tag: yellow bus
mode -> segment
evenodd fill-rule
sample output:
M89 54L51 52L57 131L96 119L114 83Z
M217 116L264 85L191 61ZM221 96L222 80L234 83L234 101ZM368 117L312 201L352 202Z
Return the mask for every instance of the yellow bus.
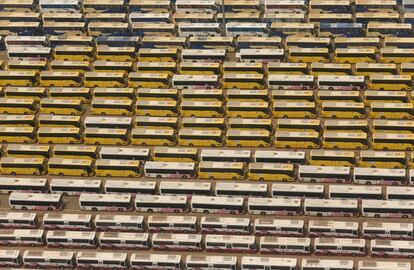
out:
M90 70L89 61L67 61L57 60L53 60L49 62L49 66L52 71L62 71L77 72L81 72L83 73Z
M141 116L152 116L169 117L173 117L178 116L179 110L178 111L177 101L173 100L144 100L138 99L136 103L136 115Z
M274 147L279 148L296 149L301 148L316 149L320 147L320 138L318 132L310 131L306 132L302 131L282 131L275 132L275 138Z
M330 61L330 56L329 49L327 48L303 48L294 46L288 48L288 61L291 62L303 62L307 63L318 62L325 63Z
M318 119L277 119L276 124L276 132L283 130L288 131L314 131L320 133L321 133L323 129L322 128L321 121Z
M368 89L373 90L396 90L394 91L411 90L412 88L412 79L410 75L389 75L373 74L369 76L369 78Z
M167 89L151 88L140 88L136 90L136 96L138 100L167 100L171 100L178 101L179 99L179 92L177 89L171 88Z
M85 144L106 145L127 145L129 141L128 129L113 128L85 128L84 135L84 140Z
M271 90L271 97L274 102L279 101L295 101L293 102L300 101L306 101L311 102L315 101L314 91L310 90Z
M310 150L309 157L309 164L316 166L326 166L347 167L352 167L356 165L356 154L354 151L336 150L322 150L316 149L314 150Z
M57 158L53 157L49 159L47 168L48 168L48 175L67 176L81 176L85 177L93 175L93 161L85 159L69 159Z
M228 128L226 135L226 146L233 147L257 147L261 148L266 147L270 147L272 144L272 140L270 132L266 130L248 130Z
M176 140L175 131L170 128L155 128L141 127L137 127L131 130L131 142L133 145L152 146L172 146L176 144Z
M363 93L365 94L364 99L365 104L368 106L373 102L388 102L405 103L409 102L409 98L407 94L407 91L389 91L371 90L367 90Z
M275 163L249 163L248 168L248 179L255 181L281 181L286 182L295 180L295 170L293 164Z
M264 90L250 90L232 89L228 89L226 92L227 100L230 101L238 101L263 102L263 101L267 103L270 101L268 90L262 89Z
M153 73L135 72L131 72L128 76L128 86L130 87L143 88L168 88L170 84L170 75L166 73Z
M135 48L133 47L121 46L123 47L118 47L103 45L98 45L96 48L96 59L98 60L111 61L134 61L136 58Z
M133 64L132 62L128 62L100 61L94 61L92 65L93 70L97 72L121 72L126 73L133 72L134 70Z
M377 119L414 119L414 103L401 103L375 102L370 103L370 117Z
M183 148L161 147L154 147L153 151L152 152L152 160L154 161L175 162L197 162L198 160L198 149L196 148Z
M99 115L118 115L129 116L134 114L134 101L127 99L120 99L94 98L91 103L91 110L92 114Z
M248 89L263 89L265 86L264 74L251 74L239 73L224 73L223 78L223 88L227 88Z
M95 165L95 176L100 177L123 177L136 178L141 176L141 162L137 160L130 160L108 159L97 159Z
M54 60L75 61L93 61L95 56L94 53L94 48L89 46L77 46L59 45L61 46L56 46L54 49Z
M81 120L81 116L63 115L62 115L40 114L38 120L38 126L41 127L75 127L80 128L83 126L83 122Z
M320 90L318 91L317 92L317 101L318 105L320 105L324 102L362 102L363 100L359 91L350 90L346 91L342 91L340 90L336 91L324 90Z
M203 118L197 117L182 117L181 120L181 127L186 128L194 128L219 130L223 131L226 130L226 123L225 118L211 118L207 117Z
M141 116L136 116L135 119L135 127L159 128L161 129L168 128L175 130L178 130L179 125L178 118L176 117L161 117Z
M295 63L275 62L271 62L266 65L267 74L276 74L301 75L305 75L309 74L309 70L308 65L307 63Z
M397 74L397 68L396 64L392 63L356 63L355 66L355 74L361 76L369 76L373 74L393 75Z
M98 158L98 149L96 146L78 145L55 145L52 152L54 157L69 159L83 159L94 160Z
M314 62L310 64L310 74L314 75L316 77L320 75L332 75L330 74L339 75L352 75L352 68L351 64L341 63L324 63Z
M335 131L325 131L323 134L323 139L322 144L323 148L330 149L355 149L359 150L364 149L368 149L369 145L369 142L367 133L359 132Z
M264 74L264 68L262 63L239 62L224 62L223 65L223 72L224 74L228 73L247 74Z
M400 63L414 62L414 49L412 48L399 48L389 47L385 47L380 49L380 61L386 63L397 63L402 64Z
M414 150L414 134L410 133L403 133L391 132L393 133L387 132L388 133L382 132L378 132L374 131L372 134L372 148L375 150L391 150L410 151Z
M82 143L82 133L80 129L72 127L73 128L65 127L40 127L37 132L38 143L49 144L77 144Z
M36 115L14 115L0 114L0 126L21 127L36 127L37 125L37 119Z
M213 180L217 179L230 180L240 180L245 178L245 167L243 162L227 162L205 161L200 161L198 168L198 177L201 179L208 179Z
M273 103L273 117L280 118L315 118L317 115L316 105L315 102L282 102L276 101L274 102Z
M325 130L334 130L338 131L345 130L351 130L359 132L359 131L367 133L369 133L369 124L368 120L352 120L338 119L340 120L332 119L326 119L324 122L324 126Z
M82 87L71 88L63 87L64 88L56 87L52 87L50 88L49 89L49 95L51 98L68 99L78 99L85 103L85 104L89 104L91 102L92 96L92 92L90 88L86 88Z
M35 143L36 141L36 131L34 127L22 127L4 126L0 126L0 141L5 144L6 143Z
M240 101L228 100L226 107L226 113L227 117L250 118L269 118L271 114L271 111L269 107L269 103L265 101L261 101L251 102Z
M78 99L61 99L47 98L43 98L40 102L40 113L50 114L71 115L82 115L84 111L84 109L82 101Z
M51 154L51 151L52 147L48 145L41 145L21 144L8 144L6 150L3 152L5 152L5 156L12 157L26 157L45 158L50 158Z
M94 98L119 99L127 99L134 100L136 99L136 95L135 90L134 88L94 88L93 91L93 96Z
M350 102L324 101L321 105L321 113L322 117L329 118L352 118L356 119L365 118L365 104L362 102Z
M178 143L180 146L201 147L218 147L223 145L223 140L222 131L218 130L195 129L191 128L181 128L178 133Z
M38 78L38 72L34 71L8 71L0 70L0 86L34 86L37 84Z
M38 101L43 98L47 97L47 92L45 88L41 87L8 87L4 88L4 93L6 98L21 98L34 99Z
M85 72L84 79L84 86L87 87L123 87L125 84L125 77L123 72Z
M45 173L46 159L41 158L25 157L21 158L13 157L2 157L0 160L1 174L6 175L40 175Z
M0 98L0 113L7 114L35 114L37 110L36 101L35 99L26 99L4 98Z
M145 48L140 48L138 51L138 61L151 62L173 62L177 61L178 57L178 52L180 51L176 48L155 49Z
M377 54L376 49L372 48L337 48L335 51L335 62L340 63L348 63L353 64L361 62L368 63L373 63L377 61Z
M210 62L190 62L184 61L186 62L181 62L179 66L179 74L196 75L220 75L221 71L221 67L220 63Z
M10 60L6 62L6 64L5 69L11 71L36 71L41 72L39 71L47 70L47 61L45 60L35 60L37 61L31 60L26 60L10 59Z
M174 74L178 73L177 66L178 65L174 62L136 62L136 71L142 73L156 73L161 74L159 73L164 73L171 76ZM204 63L203 63L203 65L206 64L207 67L209 63Z
M360 152L360 158L359 156L358 166L361 167L381 168L400 169L405 168L407 164L407 160L406 153L402 151L380 151L366 150Z
M223 117L224 115L224 110L223 105L221 101L201 101L185 100L186 99L182 100L180 104L180 108L181 116L184 117Z
M56 71L42 71L40 74L40 86L47 87L78 87L82 85L82 75L80 72L64 71L66 72Z

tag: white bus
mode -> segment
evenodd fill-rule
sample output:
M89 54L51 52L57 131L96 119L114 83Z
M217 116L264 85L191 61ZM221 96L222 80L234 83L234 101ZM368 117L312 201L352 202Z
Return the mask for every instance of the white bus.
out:
M99 245L101 248L120 249L147 249L150 247L149 234L147 233L123 232L100 232L98 239Z
M201 149L200 154L200 161L207 161L228 162L247 162L245 163L251 162L251 150L241 150L223 149L217 150L219 149Z
M136 197L134 202L135 206L135 210L141 212L150 212L175 213L188 212L188 206L187 197L185 196L163 195L165 196L155 195L142 195Z
M237 270L237 256L223 256L215 255L211 256L201 255L187 255L186 259L186 263L185 265L187 270L209 270L213 269L218 270Z
M28 246L42 246L44 243L44 230L28 229L0 229L0 244L3 246L17 245Z
M166 216L152 215L147 218L147 227L149 232L170 232L193 233L197 232L197 216Z
M102 159L111 159L132 160L138 160L145 161L150 159L150 151L148 148L124 147L117 147L103 146L99 152L99 158Z
M172 78L172 85L174 88L181 89L193 88L194 89L205 89L218 88L219 84L219 80L218 75L189 75L175 74Z
M260 235L266 235L289 236L304 236L305 232L305 222L302 220L290 220L286 219L266 218L255 218L253 226L255 234Z
M38 220L37 215L36 213L26 212L0 212L0 228L19 228L23 229L36 228L38 224Z
M202 251L202 235L198 234L192 234L172 233L174 234L168 233L154 233L152 236L152 248L155 250L164 250L187 251Z
M97 243L96 240L96 231L67 231L59 230L57 231L47 231L45 235L45 240L48 247L57 248L95 248Z
M255 236L245 235L225 235L207 234L205 237L205 248L207 251L220 252L241 252L248 253L256 251L256 240Z
M372 239L370 246L370 251L372 256L391 257L408 257L412 258L414 255L414 241L400 240L392 240Z
M179 37L196 37L201 36L206 37L210 36L211 37L221 36L221 31L220 24L218 23L195 23L182 22L178 23L178 33Z
M228 36L234 37L243 36L256 36L260 37L267 36L269 31L268 31L266 23L248 22L228 22L225 26L225 35Z
M144 166L144 173L146 177L153 178L194 178L196 173L195 167L195 163L187 162L165 162L151 161L147 161Z
M356 167L353 171L353 181L358 184L362 184L393 185L404 185L407 181L407 177L405 169L390 169L372 168L368 168Z
M240 197L226 197L214 196L216 197L210 196L193 196L191 200L191 212L212 213L229 214L244 213L244 198Z
M257 163L283 163L304 164L306 161L306 152L302 151L284 151L264 150L255 150L253 156L253 161Z
M172 270L181 269L183 265L182 259L181 255L175 254L155 254L153 253L149 254L133 253L130 258L130 269L155 269Z
M127 193L134 197L140 194L156 194L156 181L144 181L124 180L126 181L120 180L106 180L105 182L104 189L105 193L110 194L117 194L121 195Z
M8 250L0 250L0 267L3 267L10 268L13 266L18 267L20 266L22 261L21 254L20 250L6 249Z
M318 88L321 90L363 90L365 87L365 77L363 76L358 76L338 75L319 75L317 80L318 84Z
M52 194L32 193L28 193L12 192L9 197L9 204L12 209L31 210L46 210L50 211L55 210L61 210L63 207L63 200L61 194Z
M273 183L272 186L271 193L272 197L293 198L298 198L302 199L307 198L319 198L321 199L325 197L325 185L305 184L293 184L277 183Z
M176 12L183 13L205 13L209 14L211 13L215 13L217 8L215 0L193 0L189 1L183 0L179 0L175 1L175 6Z
M362 222L361 232L363 237L371 239L379 238L394 239L414 239L414 225L411 223L407 223L385 222L372 221Z
M127 257L127 253L98 252L86 251L81 251L76 253L76 264L78 268L83 269L91 269L95 268L102 269L102 268L107 269L127 269L128 265Z
M311 251L311 239L309 238L284 237L267 236L261 236L259 242L260 240L260 252L265 253L270 253L275 254L273 253L286 254L309 254Z
M310 182L317 183L315 182L340 183L344 183L350 182L351 178L351 171L349 167L344 167L324 166L320 166L300 165L299 167L298 176L299 180L305 182Z
M190 198L193 195L205 195L209 196L212 192L212 186L211 182L198 182L200 181L192 182L169 181L161 181L159 185L159 195L184 195Z
M354 270L354 262L351 260L344 260L322 259L316 259L311 258L313 259L302 259L301 266L301 270L321 270L319 269L328 270Z
M286 74L288 75L278 74L270 74L268 77L267 81L269 89L288 90L312 90L315 86L315 80L313 75L292 75Z
M314 253L322 255L350 255L354 256L359 255L364 255L366 252L366 243L364 239L360 239L338 238L315 238L314 247Z
M48 189L47 180L46 178L22 178L0 177L0 194L8 194L12 192L21 192L42 193L47 193Z
M385 199L390 200L414 200L414 187L398 186L387 186L386 189Z
M359 261L358 264L358 270L382 270L386 269L399 270L411 270L411 264L410 262L394 261L377 261L379 260L374 261L370 260L371 261Z
M308 225L308 232L309 236L319 236L317 237L323 236L332 237L330 236L337 237L358 237L359 233L359 226L358 222L346 221L321 220L309 220Z
M414 216L414 201L400 200L362 200L361 209L361 215L365 217L377 217L404 218L410 218Z
M304 211L305 215L318 216L343 216L347 217L359 215L358 200L350 199L321 199L305 198L304 207Z
M211 234L216 234L214 233L223 234L250 234L251 230L250 218L238 217L237 218L233 217L224 217L202 216L199 223L201 232Z
M294 215L300 215L302 211L301 204L301 199L283 198L248 198L247 203L247 209L248 213L252 214L269 215L287 215L291 216Z
M97 231L132 231L130 232L139 231L144 231L144 217L137 215L124 215L102 214L97 214L94 219L94 226Z
M79 197L79 203L80 209L84 210L101 211L131 211L133 207L132 208L131 198L132 198L130 194L124 194L120 195L116 194L81 194Z
M71 268L75 267L75 262L74 258L75 256L75 252L69 251L54 251L46 250L42 251L32 250L25 250L22 257L24 267L29 268L31 267L36 268Z
M102 193L102 185L101 180L97 179L98 180L80 179L72 179L52 178L50 182L50 189L51 193L59 193L65 195L78 196L83 193Z
M283 60L284 56L284 50L282 49L240 49L238 53L236 53L236 56L237 60L241 62L264 63L264 64L272 62L279 62Z
M254 197L268 197L268 188L267 184L253 183L249 182L245 183L241 182L226 182L216 182L214 190L214 195L219 196L234 197L234 196L247 198Z
M51 230L93 230L92 223L92 215L88 214L80 214L58 213L46 213L43 217L42 222L43 228Z
M276 269L291 270L296 270L297 263L297 259L293 258L288 258L266 257L246 256L242 256L240 264L240 270L266 270L271 269L278 270Z
M328 198L335 199L345 199L349 198L354 199L376 199L380 200L383 199L382 188L379 186L368 186L346 185L330 185L329 187Z

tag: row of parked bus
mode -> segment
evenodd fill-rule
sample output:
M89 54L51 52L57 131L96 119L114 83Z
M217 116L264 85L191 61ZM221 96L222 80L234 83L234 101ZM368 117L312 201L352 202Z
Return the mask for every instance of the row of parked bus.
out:
M154 253L150 254L142 253L132 253L134 254L123 253L80 251L69 251L67 252L51 251L13 250L7 251L0 251L1 264L10 267L17 267L21 266L30 267L63 268L92 269L151 269L174 270L180 269L195 270L207 270L211 269L222 270L247 270L254 269L258 270L273 269L298 270L316 270L320 269L331 270L382 270L386 269L393 270L412 270L410 261L358 260L355 264L353 260L339 259L302 259L259 256L249 256L245 255L238 259L236 256L210 255L190 255L166 254Z
M379 239L397 239L414 240L414 228L412 223L383 222L376 221L356 222L351 221L313 220L305 221L301 219L262 218L244 217L230 217L179 215L170 216L150 215L146 217L142 216L121 214L65 214L45 213L42 218L37 213L19 212L1 212L0 217L0 227L4 229L38 229L54 230L54 234L58 235L57 230L69 231L68 239L78 231L120 232L185 233L222 234L230 235L283 236L332 237Z

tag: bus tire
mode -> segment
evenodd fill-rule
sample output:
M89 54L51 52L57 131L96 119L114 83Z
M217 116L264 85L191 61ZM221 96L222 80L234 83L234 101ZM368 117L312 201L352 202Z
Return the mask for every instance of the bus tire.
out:
M191 147L194 147L194 144L193 143L189 143L190 148Z
M48 144L53 144L53 142L52 141L48 141Z
M380 215L379 214L375 214L374 217L376 218L380 218Z
M184 175L180 178L185 179L187 179L187 177L188 176Z
M106 177L110 178L111 176L111 174L106 174Z
M179 211L180 210L176 209L172 212L177 213L179 213Z
M408 218L408 215L404 214L403 216L402 214L402 218Z
M52 207L48 207L47 209L48 211L52 211L54 209Z
M208 210L204 210L203 213L205 214L209 214L209 211Z
M97 209L98 208L94 207L93 206L92 211L97 211Z
M234 211L230 211L230 215L231 214L233 215L237 213Z
M264 145L263 144L259 144L259 148L264 148Z
M7 140L2 140L2 143L5 144L7 143ZM25 140L25 143L27 143L27 140Z
M153 211L153 209L148 209L147 211L148 213L152 213Z
M263 181L262 182L265 180L263 179L265 178L261 177L260 176L259 181Z
M209 176L209 180L214 180L216 178L213 176Z
M28 207L24 206L23 205L22 210L27 210L27 208Z
M232 180L237 180L237 177L234 177L233 175Z
M241 148L243 146L241 144L237 144L236 146L237 148Z
M61 172L57 174L62 177L63 175L64 177L64 173Z
M306 148L310 149L313 149L313 146L310 145Z
M266 214L266 212L261 212L260 215L265 216Z
M128 176L129 178L133 178L135 176L133 174L129 174Z
M321 217L323 216L322 213L317 213L316 216Z
M16 174L16 172L12 171L14 172L10 172L12 173L10 174L15 176Z

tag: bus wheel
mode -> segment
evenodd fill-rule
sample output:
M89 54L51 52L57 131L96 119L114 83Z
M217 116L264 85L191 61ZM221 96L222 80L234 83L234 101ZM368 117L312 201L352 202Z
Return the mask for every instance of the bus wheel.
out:
M47 209L48 211L52 211L54 209L52 207L48 207Z
M405 214L401 216L403 217L401 218L407 218L409 217Z
M189 143L190 148L191 147L194 147L194 144L193 143Z
M133 178L135 176L133 174L129 174L128 176L129 178Z
M313 149L313 146L310 145L306 148L310 149Z
M27 210L27 207L23 206L22 209L23 210Z
M7 142L7 140L3 140L2 143L6 144ZM27 143L27 140L24 142Z
M12 171L14 172L11 172L11 175L16 175L16 172Z
M99 142L97 142L93 143L97 146L99 146Z
M243 146L241 144L237 144L236 147L241 148Z
M412 149L409 147L406 148L407 151L411 151Z
M106 177L110 178L111 176L111 174L107 174Z
M259 144L259 148L263 148L265 146L263 144Z
M381 216L379 214L375 214L374 216L375 218L379 218Z
M169 146L169 144L167 143L162 144L165 146Z
M53 142L52 141L48 141L48 144L53 144Z
M203 213L205 214L209 214L209 211L208 210L204 210Z
M94 207L93 206L92 211L97 211L97 209L98 208Z
M259 214L265 216L266 214L266 212L262 212Z
M230 214L234 215L235 213L236 215L235 211L230 211Z
M148 209L147 212L152 213L153 211L153 209Z
M322 217L323 216L322 213L317 213L317 215L315 216Z
M26 144L29 142L26 140L22 141Z
M237 180L237 177L232 177L232 180Z
M64 177L64 173L60 172L58 175L62 177L63 175Z
M264 179L265 178L261 177L260 176L259 181L264 181Z
M209 176L209 180L214 180L215 179L214 176Z
M174 213L179 213L179 211L180 210L176 209L175 208Z
M183 174L182 179L187 179L187 177L188 176L184 175Z

